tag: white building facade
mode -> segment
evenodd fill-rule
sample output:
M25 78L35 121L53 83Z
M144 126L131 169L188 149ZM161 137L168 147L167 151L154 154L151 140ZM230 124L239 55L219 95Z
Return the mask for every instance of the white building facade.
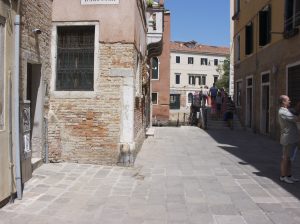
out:
M229 48L203 45L199 44L194 41L188 42L179 42L171 42L171 58L170 81L170 120L172 121L187 122L189 117L191 102L192 104L192 96L206 86L209 88L220 78L220 73L216 70L220 67L221 68L224 61L229 55Z

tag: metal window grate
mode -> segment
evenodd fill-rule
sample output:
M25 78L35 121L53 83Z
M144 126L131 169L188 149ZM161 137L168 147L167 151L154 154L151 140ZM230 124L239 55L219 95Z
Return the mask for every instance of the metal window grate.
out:
M67 27L58 27L57 61L57 69L56 86L56 90L79 91L93 91L94 69L94 42L95 26L69 26Z

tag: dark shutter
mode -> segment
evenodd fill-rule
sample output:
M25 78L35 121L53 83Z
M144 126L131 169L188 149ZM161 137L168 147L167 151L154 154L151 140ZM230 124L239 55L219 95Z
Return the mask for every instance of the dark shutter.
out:
M246 28L245 33L246 31L246 37L245 42L246 40L246 44L245 48L246 46L245 52L246 50L246 55L251 54L253 50L253 25L252 23L246 26Z
M296 26L300 25L300 0L296 0L295 7L295 26Z
M292 30L293 26L293 10L294 0L285 0L285 31L289 31Z
M288 68L288 96L290 97L291 101L291 106L294 106L296 102L300 101L300 65L299 65L292 67Z
M267 44L271 41L271 9L269 6L268 10L262 11L259 12L259 45L262 46L263 46Z

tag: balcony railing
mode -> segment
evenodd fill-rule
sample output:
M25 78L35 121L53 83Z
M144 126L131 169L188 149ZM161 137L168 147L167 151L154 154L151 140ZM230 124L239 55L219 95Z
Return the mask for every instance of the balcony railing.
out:
M294 15L289 18L286 19L284 25L285 29L284 36L285 38L289 38L298 34L299 30L297 27L300 25L300 11L299 11L294 14Z

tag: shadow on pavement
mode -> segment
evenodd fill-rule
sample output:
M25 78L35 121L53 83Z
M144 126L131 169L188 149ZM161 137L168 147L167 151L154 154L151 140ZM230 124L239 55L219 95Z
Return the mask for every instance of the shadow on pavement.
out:
M288 184L284 183L279 180L280 170L280 162L282 149L280 144L266 136L245 131L239 130L240 131L216 130L208 130L207 133L216 140L220 148L234 156L231 160L247 173L251 172L254 179L263 186L268 188L272 188L272 183L265 178L270 179L292 194L300 200L300 182L293 184ZM300 179L300 150L293 164L293 175Z

